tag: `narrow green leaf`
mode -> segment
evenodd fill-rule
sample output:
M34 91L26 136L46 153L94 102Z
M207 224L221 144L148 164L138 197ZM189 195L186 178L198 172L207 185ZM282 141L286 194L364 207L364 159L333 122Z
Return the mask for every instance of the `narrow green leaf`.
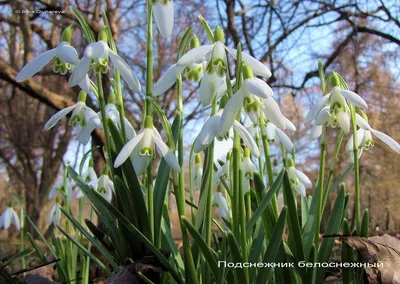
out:
M272 235L263 259L263 263L273 263L278 253L279 248L281 244L284 231L286 222L287 212L288 210L286 206L282 209L277 222L273 230ZM271 266L267 266L260 269L255 283L265 283L266 279L268 279L268 276L271 270Z
M35 240L32 235L28 232L27 231L27 236L30 242L34 248L38 256L41 261L45 261L46 259L42 250L37 244Z
M342 262L353 263L354 261L354 253L353 249L342 240L341 244L342 246ZM342 275L343 283L348 284L354 284L355 282L355 272L353 267L343 267L342 270ZM350 224L346 218L344 218L342 225L343 230L343 234L346 236L350 236L351 234Z
M203 16L199 14L198 16L197 16L204 28L207 35L209 39L210 43L214 43L214 34L212 30L207 22L203 17Z
M70 6L72 12L75 16L80 24L85 37L89 43L92 43L96 41L93 33L90 27L87 23L85 19L80 13L77 9L72 6Z
M181 40L178 50L177 55L177 60L185 54L188 46L193 35L193 25L190 25L188 29L186 31L184 35Z
M5 261L4 262L0 268L2 268L12 263L17 260L27 256L34 252L34 249L30 248L28 248L11 256L10 258Z
M364 213L362 221L361 232L360 236L368 238L369 234L369 211L367 208Z
M243 260L241 255L239 246L236 239L231 231L228 231L226 234L228 241L230 249L232 260L232 262L239 263L243 263ZM244 270L239 268L240 269L235 269L234 272L236 274L237 278L237 283L248 283ZM262 282L256 282L259 283L264 283Z

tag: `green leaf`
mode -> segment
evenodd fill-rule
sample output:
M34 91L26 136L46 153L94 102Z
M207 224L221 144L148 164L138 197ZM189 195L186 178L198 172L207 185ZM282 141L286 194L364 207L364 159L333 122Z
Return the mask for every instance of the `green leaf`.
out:
M154 212L154 242L156 245L160 243L161 238L160 236L160 232L162 220L163 204L164 204L169 180L170 172L170 168L168 164L164 158L162 158L159 166L154 188L153 204ZM173 122L172 126L172 130L175 144L178 137L180 126L180 117L179 112Z
M77 9L72 6L70 6L72 13L74 14L78 21L86 38L89 43L92 43L96 41L93 33L90 27L87 23L85 19L80 13Z
M181 40L178 50L177 55L177 60L176 58L177 62L181 56L182 57L186 52L188 46L193 35L193 25L190 25L188 29L186 31L184 35Z
M354 252L352 248L347 244L343 241L342 242L342 262L353 263L354 261ZM351 267L343 267L342 269L342 273L343 283L350 284L354 284L355 282L355 278L354 269ZM351 235L351 231L350 226L348 221L345 217L342 224L343 232L344 236L349 236Z
M302 241L301 234L301 229L297 212L296 202L287 172L286 171L283 182L284 186L283 185L284 191L283 189L285 204L288 209L288 224L289 236L293 242L293 246L291 249L297 261L301 261L305 260L305 258Z
M262 200L260 204L251 217L246 226L246 230L247 234L250 234L253 227L257 222L261 215L263 214L270 203L273 197L280 188L282 183L283 177L285 173L285 170L283 169L270 188L267 193ZM265 188L264 183L262 179L259 174L255 173L254 178L255 187L257 191L261 192L266 189Z
M15 254L5 261L4 262L0 268L2 268L12 263L17 260L25 257L29 255L33 252L34 252L34 249L30 248L29 248Z
M241 255L239 246L232 232L228 231L226 234L228 241L230 249L232 260L232 262L239 263L243 263L243 260ZM236 274L237 278L237 283L248 283L244 270L245 269L237 269L233 271ZM264 283L262 282L256 282L259 283Z
M254 233L251 247L248 259L249 263L256 263L260 261L260 257L263 252L264 240L265 235L264 231L264 227L263 227L261 222L258 222ZM249 283L254 283L253 280L256 275L256 269L255 267L251 267L250 269L249 267Z
M341 187L339 191L328 222L327 227L325 234L330 235L336 234L339 232L344 215L345 196L345 192L344 187ZM327 262L331 254L335 239L336 238L324 238L320 246L318 253L318 262L323 263ZM317 276L317 283L322 283L324 279L326 268L322 267L318 269Z
M27 236L30 242L34 248L38 256L43 263L46 259L42 250L37 244L35 240L32 235L28 232L27 231Z
M360 236L368 238L369 234L369 211L367 208L364 213L362 221L361 230Z
M69 219L76 229L77 229L87 238L90 243L96 247L96 248L107 260L110 263L114 270L118 272L120 269L118 265L115 261L114 258L104 246L87 231L76 219L63 208L62 207L60 208L64 215Z
M205 19L204 19L202 15L199 15L197 16L204 28L207 35L209 39L210 43L214 43L214 34L212 30Z
M284 231L286 222L287 212L288 210L286 206L282 209L277 222L273 230L272 235L263 259L263 263L273 263L278 253L279 248L281 244ZM266 279L268 279L268 276L271 270L271 266L267 266L260 269L257 279L255 283L265 283Z
M212 272L217 279L218 276L218 269L217 260L215 254L215 253L206 243L200 234L192 224L183 216L182 215L182 220L185 227L190 233L192 236L196 245L198 246L204 257L210 267Z
M313 244L314 240L316 218L317 212L317 204L318 188L316 187L313 194L311 201L308 217L306 223L303 228L302 236L302 240L304 253L306 259L308 259L310 254L311 248Z

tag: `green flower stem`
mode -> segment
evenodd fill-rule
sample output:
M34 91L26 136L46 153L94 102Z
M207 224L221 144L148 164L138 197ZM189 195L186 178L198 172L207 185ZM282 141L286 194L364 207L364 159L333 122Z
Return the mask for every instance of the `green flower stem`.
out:
M341 130L336 140L335 148L332 160L331 160L328 173L327 181L325 185L324 192L324 196L322 206L322 210L324 210L326 202L329 192L330 183L331 183L336 166L336 164L339 153L343 139L345 133Z
M184 156L183 133L183 109L182 86L182 79L180 75L177 81L177 92L178 108L178 112L180 116L178 143L178 162L181 170L178 176L178 187L174 187L179 217L180 224L182 235L183 248L184 248L185 261L188 266L191 278L191 283L198 283L197 280L196 270L193 258L188 235L187 231L183 223L182 216L186 217L185 189L185 185Z
M84 284L89 283L90 265L90 258L88 255L86 258L84 270L83 282ZM91 221L93 220L93 216L94 212L93 208L91 208L90 213L90 215L89 220ZM90 242L88 242L88 248L87 248L89 252L90 252L92 245L92 243Z
M117 86L116 95L116 103L119 114L120 122L122 133L122 137L124 142L126 142L127 138L126 136L125 119L124 121L125 116L124 105L122 92L121 88L121 84L120 75L119 71L115 68L114 70L115 76L116 88Z
M269 150L269 145L265 128L262 124L263 124L262 120L260 124L264 154L266 163L267 171L269 185L270 187L273 183L273 172L272 167L271 158ZM271 201L274 214L277 220L279 214L277 198L275 194Z
M107 157L106 161L108 165L109 174L112 179L114 175L114 170L112 158L111 147L110 149L111 142L109 132L108 125L106 122L106 115L105 111L106 103L105 101L103 88L102 81L102 74L99 70L99 72L96 72L96 77L98 92L98 96L100 108L101 116L103 122L104 136L105 134L106 144Z
M24 239L25 229L24 231L25 216L22 204L19 205L20 209L20 246L20 251L23 251L24 249ZM25 269L26 267L25 257L22 257L21 260L22 269Z
M261 178L264 179L264 169L262 160L262 156L260 155L258 158L259 169L259 173ZM259 133L260 132L256 131L255 140L256 143L258 148L261 149L260 144L261 146L260 142L260 138Z
M318 248L319 242L319 236L321 223L323 212L323 208L322 206L324 193L323 189L324 185L323 183L324 179L325 159L326 155L326 129L327 128L323 127L323 131L321 136L320 147L321 149L320 158L319 175L317 187L318 192L317 197L317 214L316 219L315 236L314 240L315 244L315 247Z
M361 231L360 205L360 187L359 180L360 182L359 169L359 161L358 157L359 153L357 145L358 145L357 135L356 116L356 110L354 106L350 104L351 120L351 124L353 135L353 142L354 148L353 152L354 156L354 160L355 182L355 219L356 225L357 235L359 235Z

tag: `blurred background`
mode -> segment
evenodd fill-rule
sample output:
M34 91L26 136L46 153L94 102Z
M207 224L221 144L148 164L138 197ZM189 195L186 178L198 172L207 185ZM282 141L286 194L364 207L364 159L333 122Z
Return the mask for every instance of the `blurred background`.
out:
M289 135L296 146L298 167L309 175L312 181L316 182L319 150L318 142L310 139L310 127L303 126L303 117L321 95L316 60L321 60L327 72L335 70L344 77L352 90L360 94L369 104L367 114L373 127L388 134L396 140L400 141L400 69L400 1L359 0L355 1L311 0L300 1L222 0L193 1L175 0L175 23L172 37L164 40L154 27L155 55L155 81L174 63L179 41L191 23L202 44L209 43L196 15L202 14L212 26L219 25L226 31L226 45L234 47L241 41L244 50L267 65L273 75L268 81L285 115L295 123L298 131ZM99 173L105 163L100 148L105 141L100 131L94 132L90 143L84 147L76 143L67 119L46 133L42 130L44 125L55 112L75 102L79 89L67 87L68 76L54 75L50 63L33 78L21 83L15 81L16 74L26 63L39 54L57 46L63 29L75 20L68 6L74 6L82 13L96 33L102 28L101 11L106 11L119 51L144 84L146 60L146 2L131 0L0 0L0 211L4 210L13 193L18 194L24 202L27 212L42 230L46 228L45 220L52 204L47 197L51 188L61 177L63 164L68 162L75 165L86 151L94 148L95 167ZM360 170L361 178L362 210L369 207L371 219L371 231L379 234L385 232L396 234L400 229L400 156L375 138L375 147L363 153ZM185 144L189 148L208 114L208 110L202 108L198 99L197 86L186 83L184 87L185 117ZM137 131L140 127L144 96L124 88L126 114ZM174 91L170 90L157 99L168 117L173 119L176 109ZM343 148L337 162L336 178L340 176L349 165L349 157ZM72 44L81 55L87 43L76 28ZM337 130L328 129L328 162L330 160ZM348 192L353 193L352 173L345 180ZM98 111L97 102L89 97L87 105ZM12 237L14 231L0 233L2 239ZM217 156L223 156L222 147L217 148ZM109 89L110 80L105 80L105 90ZM352 216L353 205L350 203L348 215ZM330 205L329 200L325 216L329 215Z

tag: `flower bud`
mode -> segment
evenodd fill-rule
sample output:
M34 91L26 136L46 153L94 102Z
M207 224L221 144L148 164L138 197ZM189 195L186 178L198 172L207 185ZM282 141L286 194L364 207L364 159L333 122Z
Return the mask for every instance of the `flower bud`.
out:
M201 164L202 160L201 162L201 157L199 153L195 155L195 164Z

